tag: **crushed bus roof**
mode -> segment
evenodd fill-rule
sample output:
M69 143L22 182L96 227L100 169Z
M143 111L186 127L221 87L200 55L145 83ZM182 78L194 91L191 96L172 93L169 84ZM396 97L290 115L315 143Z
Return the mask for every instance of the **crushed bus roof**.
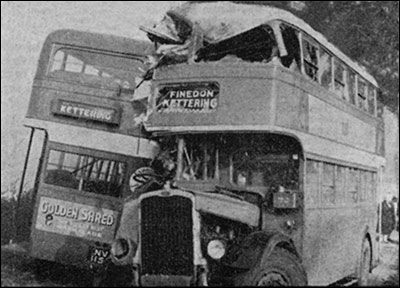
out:
M238 4L223 1L225 2L199 3L192 3L188 2L167 12L163 19L152 27L141 27L141 30L147 33L151 40L164 44L182 45L185 46L195 25L200 29L205 45L215 44L240 35L274 20L279 20L292 25L303 31L309 35L348 65L375 86L378 87L376 80L362 67L348 57L336 47L327 40L323 35L316 31L309 25L299 18L287 11L273 7L256 5Z

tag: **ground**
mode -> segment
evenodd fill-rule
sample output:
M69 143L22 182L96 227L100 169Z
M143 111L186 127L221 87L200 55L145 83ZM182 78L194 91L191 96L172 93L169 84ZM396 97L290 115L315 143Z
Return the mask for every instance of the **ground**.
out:
M8 253L1 253L1 287L19 286L54 287L76 287L89 286L91 279L89 274L74 268L48 262L35 260L25 257L15 255ZM399 250L398 237L398 232L396 241L396 235L391 243L383 243L381 251L381 262L379 266L375 268L371 276L371 286L399 286L398 261Z
M399 286L399 233L395 230L391 235L391 242L383 244L381 254L381 264L373 270L370 285L373 286Z

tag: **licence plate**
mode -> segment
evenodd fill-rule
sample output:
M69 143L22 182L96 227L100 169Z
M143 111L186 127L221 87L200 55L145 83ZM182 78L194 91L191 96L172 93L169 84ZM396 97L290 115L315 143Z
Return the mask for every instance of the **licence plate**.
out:
M97 247L90 247L89 258L88 260L93 263L98 264L104 264L109 257L110 255L110 250L109 248Z

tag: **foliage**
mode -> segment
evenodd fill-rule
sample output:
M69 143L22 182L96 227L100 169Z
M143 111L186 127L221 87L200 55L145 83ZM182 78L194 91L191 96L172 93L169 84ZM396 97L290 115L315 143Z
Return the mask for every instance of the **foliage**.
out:
M17 201L13 198L1 198L1 245L6 244L12 239L15 241L25 241L29 238L30 232L30 228L33 211L32 202L32 191L24 192L20 200L18 211L16 211Z

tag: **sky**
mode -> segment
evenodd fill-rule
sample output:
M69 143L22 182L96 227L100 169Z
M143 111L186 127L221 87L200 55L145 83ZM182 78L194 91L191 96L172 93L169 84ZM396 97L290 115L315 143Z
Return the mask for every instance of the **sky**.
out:
M1 192L5 191L19 179L22 172L30 130L24 127L22 123L26 113L36 67L41 47L47 35L56 29L71 29L110 34L132 38L146 39L146 35L137 28L141 25L158 21L168 9L182 3L182 1L22 1L1 1Z

